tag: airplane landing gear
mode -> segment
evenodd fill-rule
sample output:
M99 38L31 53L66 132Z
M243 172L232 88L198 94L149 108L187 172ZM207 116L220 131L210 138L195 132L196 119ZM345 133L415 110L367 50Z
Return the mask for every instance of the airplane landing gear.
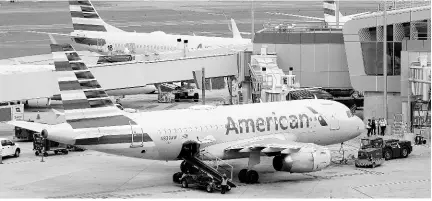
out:
M243 169L239 172L238 177L240 181L240 182L245 183L251 183L249 184L257 183L259 179L259 175L257 171L253 170L251 170Z

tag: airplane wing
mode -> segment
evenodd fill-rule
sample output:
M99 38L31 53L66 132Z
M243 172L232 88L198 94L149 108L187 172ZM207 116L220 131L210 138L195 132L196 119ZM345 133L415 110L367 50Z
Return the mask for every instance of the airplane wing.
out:
M324 18L313 17L309 16L298 15L290 14L283 13L271 12L265 12L268 14L275 15L279 15L290 16L304 18L316 20L324 21Z
M33 31L27 31L25 32L31 33L46 34L51 35L49 34L54 35L65 36L69 37L72 35L68 34L56 33L45 32Z
M263 153L275 153L279 152L283 154L287 154L294 153L298 152L301 148L308 147L310 148L319 146L312 143L302 143L296 142L292 139L286 138L280 135L273 135L275 136L270 136L258 138L251 138L240 142L236 144L232 144L225 149L225 151L240 152L246 152L259 151Z
M30 130L37 132L41 132L42 130L47 128L51 126L47 124L38 123L34 122L20 121L9 121L4 123L22 128Z
M344 16L347 17L352 18L367 14L371 13L369 12L362 12L364 13L352 14L354 15Z

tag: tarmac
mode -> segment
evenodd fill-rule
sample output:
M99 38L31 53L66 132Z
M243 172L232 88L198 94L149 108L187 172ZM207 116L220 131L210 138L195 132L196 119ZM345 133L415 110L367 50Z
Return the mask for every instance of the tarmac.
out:
M210 194L203 190L192 188L183 188L178 184L172 183L172 175L179 170L180 161L159 161L139 159L117 156L89 150L78 152L71 152L67 155L51 155L43 158L39 156L35 156L31 142L18 142L23 152L19 158L10 157L4 158L3 163L0 167L0 198L200 198L204 197L209 198L431 198L431 154L430 146L415 145L412 152L408 158L385 161L382 165L375 168L355 168L353 161L359 146L360 138L366 134L345 143L343 157L339 145L328 146L332 152L332 165L322 171L302 174L275 171L272 166L272 157L261 157L261 163L253 168L260 173L259 184L240 184L237 177L238 172L247 166L248 159L229 160L228 163L234 166L234 182L239 185L223 196L217 191ZM147 111L186 108L201 102L157 103L155 94L128 96L122 100L123 107ZM64 121L63 117L58 117L48 108L33 108L26 111L25 118L48 123L58 123ZM207 92L206 104L220 104L228 93L223 90L214 90ZM0 137L13 138L13 127L0 123ZM57 110L61 110L61 105L52 105ZM342 158L348 159L344 162L340 162ZM36 120L38 113L41 120Z

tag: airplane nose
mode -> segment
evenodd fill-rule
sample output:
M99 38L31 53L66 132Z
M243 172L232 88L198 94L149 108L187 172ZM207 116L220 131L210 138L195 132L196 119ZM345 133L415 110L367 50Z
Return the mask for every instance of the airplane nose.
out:
M366 131L366 125L364 123L359 117L355 116L354 119L355 117L356 124L355 122L357 132L356 130L355 135L354 137L356 137L360 135L364 132Z

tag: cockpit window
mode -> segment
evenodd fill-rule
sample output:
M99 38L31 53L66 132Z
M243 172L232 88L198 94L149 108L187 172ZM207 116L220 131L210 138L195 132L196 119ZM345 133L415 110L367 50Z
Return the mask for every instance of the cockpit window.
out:
M346 111L348 117L350 118L354 116L350 110Z

